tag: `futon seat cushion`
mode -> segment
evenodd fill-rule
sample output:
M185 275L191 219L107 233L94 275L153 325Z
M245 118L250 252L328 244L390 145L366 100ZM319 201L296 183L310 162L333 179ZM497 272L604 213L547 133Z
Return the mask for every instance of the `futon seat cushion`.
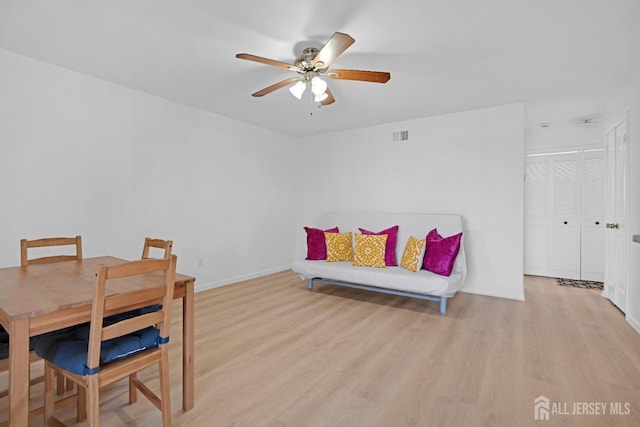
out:
M85 328L79 328L66 334L50 336L41 338L37 344L35 350L37 355L53 363L57 366L70 372L80 375L86 375L90 373L87 367L88 347L88 326ZM159 330L153 327L149 327L134 333L102 342L101 347L100 366L127 357L144 350L157 347L159 343Z

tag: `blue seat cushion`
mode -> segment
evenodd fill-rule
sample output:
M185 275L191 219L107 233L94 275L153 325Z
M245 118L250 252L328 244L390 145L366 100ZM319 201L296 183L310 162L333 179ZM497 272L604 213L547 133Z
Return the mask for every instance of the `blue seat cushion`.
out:
M59 341L88 341L89 337L89 322L78 326L70 327L36 336L30 338L29 349L34 350L41 339L48 338L42 346L49 346L52 340L47 337L62 335L67 337ZM158 311L161 307L160 303L104 318L103 324L107 326L116 322L144 314ZM4 328L0 324L0 360L8 358L9 354L9 335ZM110 346L106 353L105 360L112 361L117 359L121 351L114 346ZM125 349L136 345L134 344L123 344ZM103 343L102 353L105 353L105 343ZM57 364L54 360L46 359L53 362ZM39 356L43 356L36 351ZM71 372L76 372L70 369Z
M87 368L88 346L88 333L85 338L84 330L76 329L68 333L49 336L40 338L35 349L37 355L70 372L80 375L86 375L90 373ZM153 327L149 327L131 334L101 342L100 366L132 355L144 350L157 347L159 342L159 330Z
M10 338L8 333L5 329L0 326L0 360L8 358L9 354L9 344ZM54 335L60 333L65 333L71 330L71 328L67 328L63 330L50 332L45 334L32 337L29 340L29 350L34 350L38 342L43 336L47 336Z
M138 316L139 315L145 314L158 311L161 306L157 304L110 316L103 319L103 326L108 326L117 322ZM90 323L88 322L83 324L70 328L70 332L72 336L79 340L89 340Z

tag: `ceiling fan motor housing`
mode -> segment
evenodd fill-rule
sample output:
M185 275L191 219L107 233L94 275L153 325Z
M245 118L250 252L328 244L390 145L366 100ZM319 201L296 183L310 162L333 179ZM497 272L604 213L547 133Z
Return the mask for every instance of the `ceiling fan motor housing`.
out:
M325 65L320 63L313 67L313 61L318 54L319 50L313 47L309 47L304 49L301 55L297 57L293 64L301 68L305 71L317 71L320 69L317 65Z

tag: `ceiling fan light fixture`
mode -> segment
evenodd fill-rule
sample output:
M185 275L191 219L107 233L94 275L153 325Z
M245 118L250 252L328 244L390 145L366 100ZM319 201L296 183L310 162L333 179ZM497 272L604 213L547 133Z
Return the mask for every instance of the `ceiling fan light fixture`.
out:
M295 84L290 87L289 90L293 96L300 100L302 96L305 91L307 85L305 81L303 80L298 80Z
M318 95L314 95L314 100L315 102L319 102L323 101L328 98L328 94L325 92L322 93Z
M287 78L251 94L254 97L261 97L281 88L288 87L290 91L297 99L301 100L307 86L310 85L316 101L326 106L335 103L335 98L328 88L327 82L319 77L343 80L350 80L379 83L386 83L391 77L389 72L343 69L331 69L331 64L348 48L356 41L346 33L335 32L321 48L309 47L304 49L301 55L296 58L292 64L280 61L245 53L236 53L236 58L260 63L295 72L300 76Z
M314 95L318 96L325 93L327 89L327 83L319 77L318 76L314 76L311 80L311 88Z

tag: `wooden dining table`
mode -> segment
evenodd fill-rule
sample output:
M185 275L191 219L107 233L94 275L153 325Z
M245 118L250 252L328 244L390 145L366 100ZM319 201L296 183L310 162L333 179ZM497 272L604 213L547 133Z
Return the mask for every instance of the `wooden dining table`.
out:
M9 426L27 426L29 417L29 337L90 321L91 307L96 272L99 265L113 265L126 261L109 255L94 258L20 267L0 268L0 322L10 334L9 373ZM182 368L182 392L183 408L186 412L194 407L194 294L195 278L179 274L175 275L174 299L182 299Z

